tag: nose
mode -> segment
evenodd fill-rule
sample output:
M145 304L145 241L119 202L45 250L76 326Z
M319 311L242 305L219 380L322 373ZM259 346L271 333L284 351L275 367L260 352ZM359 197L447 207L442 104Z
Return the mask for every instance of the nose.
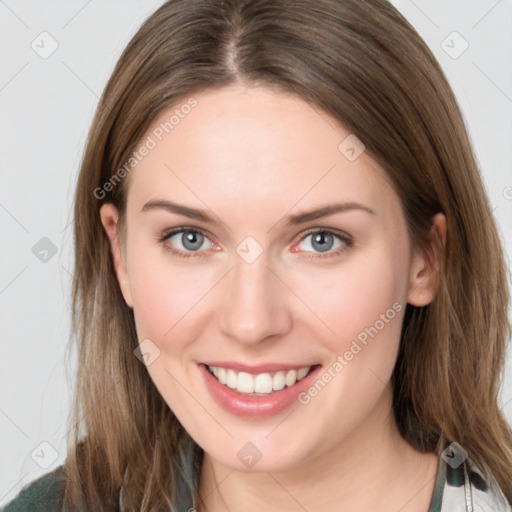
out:
M242 257L235 254L234 267L226 277L222 294L225 299L218 317L219 327L222 334L241 344L248 345L257 345L270 340L274 341L291 330L293 322L289 301L292 294L269 266L269 262L264 253L251 263L247 263Z

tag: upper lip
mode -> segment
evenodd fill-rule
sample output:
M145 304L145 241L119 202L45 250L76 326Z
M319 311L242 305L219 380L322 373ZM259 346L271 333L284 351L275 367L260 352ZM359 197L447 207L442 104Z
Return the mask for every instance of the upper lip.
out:
M254 374L267 373L293 369L297 370L306 367L315 366L318 364L297 364L275 363L271 362L257 365L248 365L233 361L202 361L201 363L208 366L221 367L247 373Z

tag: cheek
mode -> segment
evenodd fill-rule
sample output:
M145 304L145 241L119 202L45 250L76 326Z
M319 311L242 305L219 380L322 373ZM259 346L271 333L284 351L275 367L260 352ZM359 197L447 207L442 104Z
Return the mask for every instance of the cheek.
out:
M212 269L202 265L200 270L192 270L196 264L176 260L173 255L167 255L164 250L158 249L132 259L133 263L130 268L130 279L136 327L139 340L150 338L162 352L181 352L184 346L196 337L195 335L201 324L196 317L202 309L202 304L218 278Z
M130 278L136 328L139 342L147 338L158 348L159 354L147 368L148 373L162 396L169 406L182 421L187 422L187 418L194 416L194 404L190 400L190 393L196 394L195 388L200 385L193 376L189 349L200 336L204 323L204 302L218 278L211 269L203 267L201 271L194 271L185 263L173 261L173 257L164 254L148 254L137 257L130 269Z
M364 256L360 255L349 260L337 267L319 270L306 282L297 278L294 283L300 297L307 297L307 305L318 317L319 332L326 333L323 337L324 343L333 353L341 354L350 349L354 340L359 340L362 345L378 335L381 340L387 340L387 345L397 345L401 326L402 312L405 308L405 293L407 282L407 261L403 254L396 254L384 247L379 250L368 251ZM393 352L395 347L388 347Z
M332 439L348 434L371 412L382 397L393 370L398 352L401 328L405 307L406 274L407 262L403 256L384 251L374 251L346 266L341 266L338 273L334 272L322 279L319 274L316 281L318 293L310 295L308 304L334 333L318 323L322 346L328 349L330 356L322 376L302 395L301 400L310 416L324 419L317 435Z
M186 312L185 307L194 297L196 288L193 281L187 278L189 273L183 272L163 272L162 269L148 270L152 267L146 267L134 272L131 277L134 311L139 335L152 336L160 342L173 330L175 325ZM140 267L145 263L141 261Z

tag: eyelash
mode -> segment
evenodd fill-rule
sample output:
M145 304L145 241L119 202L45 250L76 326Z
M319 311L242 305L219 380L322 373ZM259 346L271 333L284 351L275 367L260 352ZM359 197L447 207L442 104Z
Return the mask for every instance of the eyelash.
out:
M306 258L331 258L339 256L353 246L353 242L352 237L342 232L336 230L324 228L315 228L306 232L299 241L300 244L308 235L322 233L326 233L334 235L337 238L345 245L334 251L325 254L317 253L314 255L303 256ZM162 237L159 238L159 242L163 244L166 250L177 256L186 258L195 257L204 257L203 251L191 252L184 252L174 248L165 243L169 238L178 233L185 232L190 232L200 234L209 239L208 234L197 228L183 226L165 233Z

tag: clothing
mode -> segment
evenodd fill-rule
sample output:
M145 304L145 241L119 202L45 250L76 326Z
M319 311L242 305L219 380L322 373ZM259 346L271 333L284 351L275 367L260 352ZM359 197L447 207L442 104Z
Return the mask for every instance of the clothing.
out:
M497 493L493 493L488 483L469 457L457 467L453 468L441 455L439 459L435 486L428 512L512 512L512 507L506 500L502 492L498 488ZM20 492L17 497L4 508L0 512L59 512L63 511L59 496L63 483L62 465L33 482ZM180 500L176 509L180 512L186 512L194 506L191 489L196 489L199 475L199 464L201 448L197 447L194 457L185 473L188 477L189 482L184 482L180 489ZM452 445L455 456L461 455L457 445Z
M488 482L484 479L483 475L469 456L461 464L454 468L446 461L450 458L439 456L435 486L428 512L512 512L511 504L506 499L499 488L494 493ZM459 445L451 443L453 457L464 458Z
M17 497L3 508L0 509L0 512L59 512L63 509L60 504L60 492L63 481L62 470L63 466L59 466L50 473L44 475L24 488L17 496Z

